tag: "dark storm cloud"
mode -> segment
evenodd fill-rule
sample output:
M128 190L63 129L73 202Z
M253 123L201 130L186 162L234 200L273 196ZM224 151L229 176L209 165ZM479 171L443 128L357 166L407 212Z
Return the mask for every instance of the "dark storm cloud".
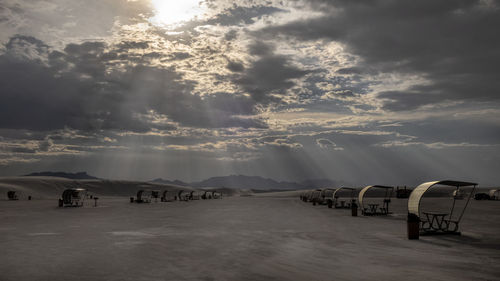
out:
M23 52L28 55L33 52L36 52L39 56L47 52L49 47L44 43L42 41L30 36L17 35L10 38L10 39L5 46L6 50L11 51L18 51ZM18 55L22 55L22 53L18 53Z
M245 7L218 0L205 2L207 14L170 28L153 22L154 8L149 1L107 0L71 1L0 0L11 4L0 7L0 18L7 15L8 21L0 21L0 156L0 175L26 174L35 170L85 170L104 178L146 179L164 177L199 180L210 176L234 173L253 174L275 178L301 180L314 177L325 177L359 183L387 182L405 183L418 177L424 180L460 175L498 183L499 116L492 92L497 93L498 38L493 27L498 24L498 1L377 1L297 0L295 4L276 1L244 0ZM380 111L380 102L372 91L377 93L387 111ZM432 112L428 104L444 103ZM422 107L420 112L404 112ZM463 101L489 101L483 103Z
M238 36L238 31L233 29L233 30L228 31L224 36L224 39L228 41L231 41L237 38Z
M105 130L124 130L144 132L153 128L165 130L176 129L172 124L157 122L148 117L151 110L185 126L204 127L265 127L264 123L259 119L234 117L234 115L247 115L253 112L254 102L243 96L222 93L203 98L192 93L196 82L184 79L182 74L171 68L160 68L139 64L116 67L121 61L116 64L110 63L107 48L112 48L101 42L87 42L80 44L68 44L62 52L54 51L46 55L48 47L34 37L17 36L12 38L6 46L6 52L0 56L0 128L40 130L54 130L68 127L84 131ZM120 52L114 49L115 54L120 58ZM45 54L46 60L42 61Z
M267 103L274 99L270 94L277 93L284 94L286 90L294 86L296 84L291 80L303 77L310 72L301 69L293 65L289 57L280 55L274 53L274 46L260 42L255 42L249 46L249 50L250 54L257 56L256 60L252 62L251 66L243 71L243 73L234 79L234 83L242 87L242 89L250 94L254 100L260 103Z
M255 22L255 19L258 19L265 15L269 15L280 12L284 12L284 10L274 7L270 6L254 5L255 6L248 7L236 6L225 10L211 19L206 22L208 24L218 24L224 26L230 26L242 24L251 24Z
M498 145L500 138L500 123L496 122L487 122L483 119L471 118L454 118L452 115L447 118L441 118L438 123L433 119L409 122L405 122L392 129L403 135L411 135L418 136L418 141L428 143L440 142L449 143L471 143L483 145Z
M241 63L233 61L228 61L227 68L233 72L242 72L244 69L244 65Z
M270 15L280 12L286 12L283 10L272 6L254 5L249 7L237 6L236 3L233 7L225 9L211 18L204 20L193 20L181 26L176 30L191 30L198 26L209 25L232 26L247 25L255 23L256 20L262 18L263 16ZM228 33L227 38L229 40L233 39L236 35L234 30L233 32Z
M325 12L324 16L302 20L297 20L283 25L267 27L261 30L259 34L268 36L283 35L305 40L323 39L337 41L346 44L346 50L362 57L363 62L355 68L340 70L341 73L363 73L365 69L375 69L380 72L392 72L420 75L431 82L423 86L417 86L405 91L384 93L380 96L388 100L384 108L391 110L399 110L414 109L426 104L452 100L499 101L498 91L500 84L498 66L500 62L500 38L496 27L500 25L499 1L399 1L318 1L312 0L307 2L314 8Z

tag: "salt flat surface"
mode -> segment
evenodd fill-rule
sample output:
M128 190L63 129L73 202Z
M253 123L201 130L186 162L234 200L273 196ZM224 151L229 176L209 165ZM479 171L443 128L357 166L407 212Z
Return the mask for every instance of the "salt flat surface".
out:
M417 241L406 240L405 200L393 199L393 215L389 217L350 217L350 210L337 210L301 202L296 198L260 197L234 197L215 200L143 204L129 204L127 198L101 198L98 208L91 207L90 202L83 208L56 208L57 200L11 201L0 200L0 280L229 280L500 280L500 201L472 201L461 227L463 236L426 236Z

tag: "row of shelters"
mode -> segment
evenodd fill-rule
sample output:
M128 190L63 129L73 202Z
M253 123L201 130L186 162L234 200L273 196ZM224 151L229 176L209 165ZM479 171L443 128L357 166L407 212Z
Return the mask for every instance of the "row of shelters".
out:
M473 197L478 183L444 180L423 183L412 190L405 187L403 188L381 185L370 185L360 189L349 187L330 188L309 190L302 192L299 197L303 202L310 202L314 205L325 205L329 208L340 209L351 209L352 216L357 216L359 210L363 216L387 216L392 214L390 206L396 190L396 198L408 198L407 207L408 239L418 239L418 235L441 234L460 234L459 225L470 202ZM488 192L488 200L498 200L499 189L493 189Z

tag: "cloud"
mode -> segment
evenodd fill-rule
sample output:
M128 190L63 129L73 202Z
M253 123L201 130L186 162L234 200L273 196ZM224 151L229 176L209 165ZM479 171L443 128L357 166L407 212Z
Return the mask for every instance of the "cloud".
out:
M499 102L500 81L495 78L499 75L497 66L500 62L500 43L495 26L500 25L500 9L497 1L457 1L453 2L419 1L365 1L353 3L348 1L318 1L313 0L303 2L310 7L325 12L322 16L296 20L285 24L263 27L260 32L264 38L283 36L300 40L330 40L342 43L346 46L345 50L362 58L356 66L337 70L338 74L355 74L366 75L366 70L370 73L406 73L420 76L427 83L411 85L405 89L382 91L379 96L384 102L383 109L395 111L416 109L429 104L453 101Z
M28 36L36 37L50 44L63 42L67 43L72 40L83 38L103 38L111 35L113 29L117 23L121 25L130 25L142 21L152 15L152 11L149 1L105 0L90 0L83 2L78 2L62 0L37 1L33 0L2 0L0 11L0 24L0 43L4 43L15 34L21 33Z
M309 72L294 66L289 57L281 55L274 54L274 46L260 42L255 42L249 46L249 53L258 57L252 62L251 66L244 70L242 74L233 79L233 82L241 87L245 92L249 93L254 100L259 103L268 103L275 99L272 94L285 94L286 90L292 88L295 84L292 80L304 77Z
M231 26L243 24L249 25L254 23L256 19L259 19L266 15L271 15L280 12L284 12L284 10L271 6L258 5L254 5L249 7L240 6L236 6L231 8L226 9L204 23L209 24L218 24L224 26Z
M342 147L338 147L334 142L328 139L320 138L318 139L316 139L316 143L320 148L325 149L339 150L343 150L343 148Z
M206 1L206 14L171 29L152 24L154 11L148 1L113 0L76 2L63 0L21 1L4 0L0 14L0 149L1 175L18 175L41 169L65 170L86 170L101 177L148 179L161 176L192 180L231 173L252 174L287 180L301 180L313 177L326 177L362 184L384 181L398 183L459 175L495 182L499 162L498 65L499 41L494 28L498 22L498 1L346 1L342 0L250 1Z
M193 93L195 81L184 79L183 74L171 68L148 66L141 64L135 65L126 60L109 60L108 53L117 52L125 46L120 43L117 49L102 42L86 42L79 44L68 44L63 51L48 51L49 47L35 38L23 36L15 36L7 45L7 52L0 56L0 68L2 72L0 90L3 93L0 97L0 124L2 128L39 130L53 130L67 127L84 131L107 130L125 130L145 132L153 128L166 130L175 129L175 125L216 128L217 127L266 127L262 119L237 117L254 113L254 102L243 95L220 93L204 97ZM154 123L137 117L151 112L164 115L172 122L165 127L159 127L160 123ZM124 45L130 47L147 47L137 43ZM20 57L20 53L30 55Z
M235 3L232 7L226 8L218 12L214 15L207 19L196 19L183 24L175 30L177 31L183 31L194 30L196 27L208 25L227 26L235 27L236 26L242 26L254 24L258 20L266 16L281 12L285 12L284 10L276 7L263 5L242 6ZM232 31L226 36L228 40L234 39L236 31Z
M472 144L470 143L445 143L441 142L429 143L418 142L394 141L385 142L376 144L374 145L386 148L395 147L419 146L421 146L432 149L438 149L461 148L471 148L469 147L477 148L486 147L499 146L497 145Z

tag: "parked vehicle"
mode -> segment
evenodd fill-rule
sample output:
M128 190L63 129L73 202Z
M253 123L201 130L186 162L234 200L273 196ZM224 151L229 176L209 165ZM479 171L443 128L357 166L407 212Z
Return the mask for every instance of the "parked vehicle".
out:
M490 200L490 198L489 194L485 193L477 193L474 195L474 199L477 200Z
M402 187L397 186L396 191L396 198L402 199L406 198L410 198L409 197L411 193L413 191L409 189L408 190L406 186Z

